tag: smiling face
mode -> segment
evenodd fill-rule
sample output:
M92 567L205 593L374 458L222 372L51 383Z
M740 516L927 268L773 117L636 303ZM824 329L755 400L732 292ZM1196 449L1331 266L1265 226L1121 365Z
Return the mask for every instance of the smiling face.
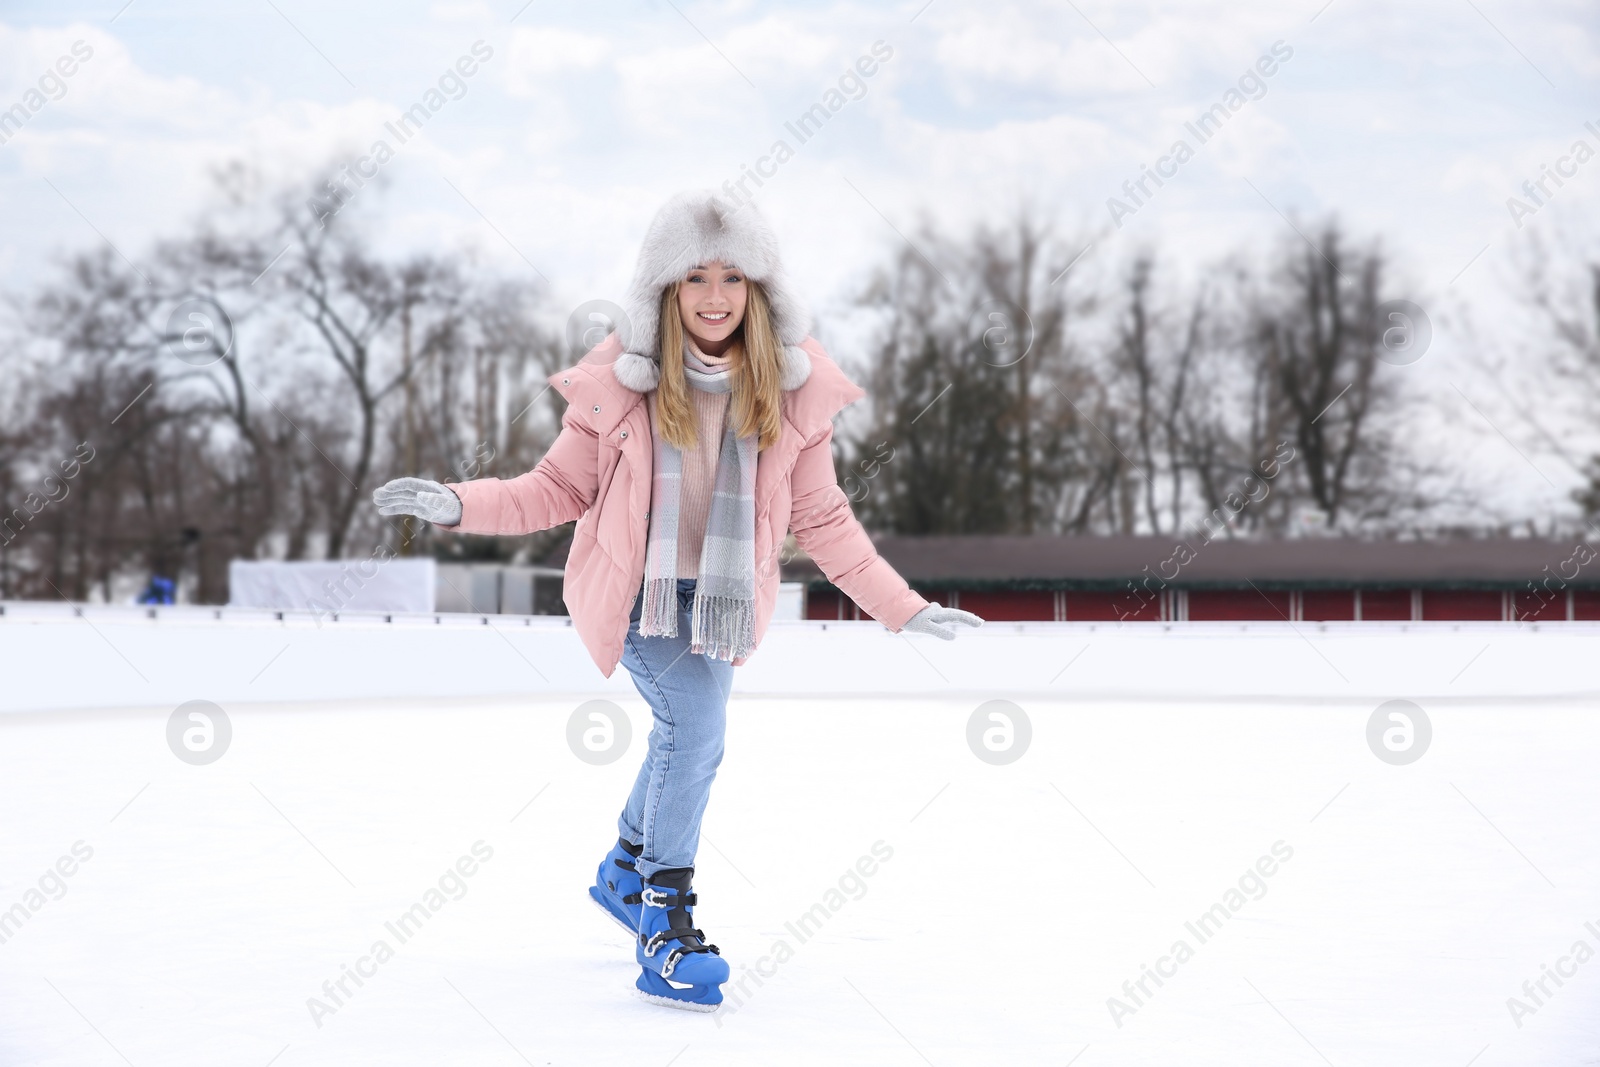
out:
M679 284L678 303L684 329L690 334L698 348L708 356L720 357L730 346L745 313L748 292L745 278L742 272L719 261L714 261L691 268Z

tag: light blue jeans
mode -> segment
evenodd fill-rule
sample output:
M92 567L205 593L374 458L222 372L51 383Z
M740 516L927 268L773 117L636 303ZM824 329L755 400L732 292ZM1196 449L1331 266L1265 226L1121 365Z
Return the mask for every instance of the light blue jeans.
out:
M723 755L727 704L731 691L734 666L728 661L689 651L695 579L678 579L678 637L643 636L638 632L644 593L635 601L621 661L654 715L644 760L617 824L620 837L644 849L636 864L640 875L647 879L659 870L693 866L710 788Z

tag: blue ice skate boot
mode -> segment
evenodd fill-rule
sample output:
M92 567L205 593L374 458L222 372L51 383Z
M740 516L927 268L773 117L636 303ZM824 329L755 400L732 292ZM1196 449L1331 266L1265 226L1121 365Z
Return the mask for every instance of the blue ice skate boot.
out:
M620 838L599 865L595 883L587 891L597 906L626 930L630 937L637 935L641 906L642 877L637 872L636 861L643 848Z
M704 933L693 925L692 909L698 900L691 890L693 868L668 868L651 875L641 894L643 902L635 957L642 969L635 986L646 999L671 1007L704 1012L715 1011L724 998L720 986L728 980L731 970L716 946L706 942Z

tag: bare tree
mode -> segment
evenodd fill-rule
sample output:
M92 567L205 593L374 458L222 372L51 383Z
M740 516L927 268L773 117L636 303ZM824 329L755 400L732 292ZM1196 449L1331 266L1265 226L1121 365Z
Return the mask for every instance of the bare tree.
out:
M1529 252L1524 256L1518 296L1534 314L1534 344L1556 383L1563 387L1572 412L1590 426L1600 417L1600 251L1591 240L1567 230L1548 240L1535 231L1531 236ZM1581 518L1591 529L1600 518L1600 452L1581 459L1548 431L1532 409L1546 404L1543 396L1534 404L1518 404L1518 413L1535 431L1543 443L1579 470L1586 482L1571 494L1581 511Z
M1134 492L1141 498L1145 532L1161 533L1165 527L1176 532L1183 518L1186 471L1183 414L1189 402L1194 367L1201 354L1205 311L1203 299L1196 297L1180 319L1158 304L1152 290L1156 268L1153 254L1146 250L1136 254L1123 277L1121 299L1107 376L1113 386L1122 385L1117 406L1126 414L1115 422L1130 426L1127 450L1137 457L1138 468L1118 472L1123 529L1135 527L1135 511L1129 500Z
M1082 428L1068 391L1080 388L1072 364L1068 325L1085 304L1062 279L1073 258L1040 220L1024 211L1002 232L979 228L964 240L947 237L925 223L913 245L899 250L872 277L858 301L878 313L879 327L870 354L873 425L844 449L850 468L846 488L859 484L862 521L902 533L1030 531L1055 527L1065 472L1083 462L1077 439Z
M6 595L120 596L152 574L183 579L187 596L210 602L226 598L228 560L263 555L344 555L358 533L389 540L395 531L363 507L382 470L409 473L431 464L444 479L481 476L492 462L529 465L553 435L556 397L541 406L544 373L560 356L538 319L542 290L471 270L463 260L428 254L396 261L372 251L352 209L322 228L282 195L271 213L254 206L264 195L246 167L224 170L222 202L194 232L158 244L138 274L101 250L69 259L22 303L19 327L3 352L14 387L7 398L27 414L0 441L0 479L10 523L0 535L0 585ZM32 488L78 441L87 441L95 458L80 464L61 500L44 501Z
M1400 402L1396 378L1381 361L1383 331L1390 325L1379 317L1387 259L1378 249L1354 250L1337 224L1329 222L1320 229L1316 245L1287 237L1275 270L1245 295L1240 341L1251 368L1253 384L1251 456L1270 455L1281 436L1295 447L1290 479L1330 529L1384 521L1413 491L1396 426Z

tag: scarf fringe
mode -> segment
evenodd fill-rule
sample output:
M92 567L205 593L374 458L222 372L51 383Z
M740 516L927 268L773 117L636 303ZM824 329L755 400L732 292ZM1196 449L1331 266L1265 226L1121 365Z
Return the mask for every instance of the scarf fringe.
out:
M669 575L650 579L645 582L643 606L641 610L640 633L645 636L677 637L678 603L675 576Z
M692 609L690 651L729 661L749 654L754 649L754 602L749 599L727 596L701 594L697 583ZM675 578L657 578L645 583L643 607L641 611L640 634L644 636L677 637L679 612Z
M698 583L693 605L691 651L730 661L753 650L754 642L754 601L749 599L715 595L701 596Z

